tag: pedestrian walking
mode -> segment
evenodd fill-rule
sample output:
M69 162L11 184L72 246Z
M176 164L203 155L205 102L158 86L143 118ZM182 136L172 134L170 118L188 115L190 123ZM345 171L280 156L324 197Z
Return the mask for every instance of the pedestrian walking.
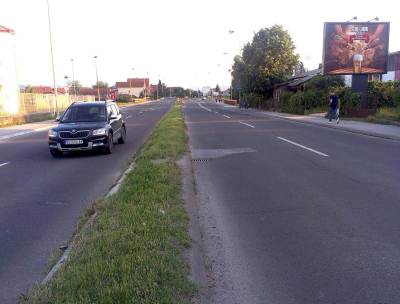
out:
M330 95L329 100L329 111L328 115L329 121L330 122L333 120L331 119L335 119L337 124L339 123L339 117L340 101L339 97L336 94L336 92L332 92Z

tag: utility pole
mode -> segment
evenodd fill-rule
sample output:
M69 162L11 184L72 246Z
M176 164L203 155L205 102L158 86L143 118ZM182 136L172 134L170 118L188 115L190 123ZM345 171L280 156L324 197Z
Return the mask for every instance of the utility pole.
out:
M95 63L96 77L97 92L98 94L98 101L100 101L100 93L99 82L98 75L97 60L98 56L94 56Z
M59 115L58 102L58 94L57 90L55 74L54 59L53 50L52 35L51 26L50 9L49 0L46 0L47 4L48 21L49 33L50 48L51 58L52 67L53 81L53 85L55 101L55 106L54 113L57 117Z
M74 94L75 100L76 102L76 94L77 96L76 91L75 77L74 68L74 60L75 59L71 58L72 70L72 83Z

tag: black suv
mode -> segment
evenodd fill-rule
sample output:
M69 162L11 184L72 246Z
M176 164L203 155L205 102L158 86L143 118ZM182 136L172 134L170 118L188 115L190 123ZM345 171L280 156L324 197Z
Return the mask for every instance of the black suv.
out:
M126 130L124 122L117 106L114 102L104 101L97 102L77 102L68 107L61 117L57 121L59 122L57 126L48 131L50 153L52 156L57 157L62 155L64 151L93 150L100 150L110 155L113 150L113 146L116 141L122 145L126 139Z

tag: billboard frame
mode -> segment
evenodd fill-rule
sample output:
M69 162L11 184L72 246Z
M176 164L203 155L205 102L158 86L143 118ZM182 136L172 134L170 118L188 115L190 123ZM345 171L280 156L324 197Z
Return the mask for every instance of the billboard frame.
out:
M324 22L323 33L323 44L322 65L322 75L332 75L330 76L339 75L374 75L372 74L378 75L387 74L388 70L389 45L390 41L390 22L361 22L363 21L357 22L352 22L354 21L350 22ZM325 68L325 64L326 44L327 40L326 39L326 33L327 25L330 24L343 24L347 25L354 24L354 25L369 24L386 24L387 26L386 36L387 42L387 47L385 57L385 68L383 72L365 73L342 73L340 74L326 73Z

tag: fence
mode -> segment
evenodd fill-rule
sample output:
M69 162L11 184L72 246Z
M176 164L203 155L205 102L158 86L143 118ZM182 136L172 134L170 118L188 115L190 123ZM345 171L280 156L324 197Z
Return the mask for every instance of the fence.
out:
M0 104L0 117L21 116L33 114L46 113L55 113L55 98L53 94L44 94L24 93L20 93L20 103L19 112L15 114L11 114L4 111ZM94 101L96 96L88 95L58 95L58 108L60 112L65 110L70 104L76 101Z
M50 94L40 94L24 93L20 93L20 114L24 115L28 114L39 113L55 113L55 99L54 95ZM94 101L96 96L86 95L82 96L78 95L58 95L57 102L58 100L58 109L60 112L65 110L70 104L76 101Z

